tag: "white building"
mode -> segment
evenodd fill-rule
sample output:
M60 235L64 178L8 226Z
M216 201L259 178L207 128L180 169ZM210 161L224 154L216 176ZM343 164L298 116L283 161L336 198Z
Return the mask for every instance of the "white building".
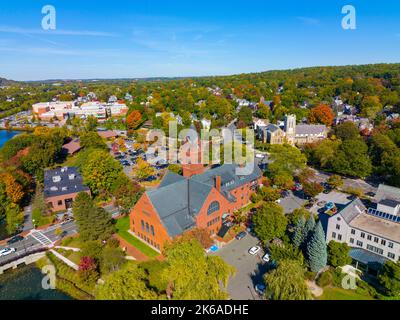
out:
M327 217L326 239L328 243L332 240L338 242L346 243L352 248L351 257L363 268L378 271L381 265L388 259L397 262L400 258L400 189L384 185L380 185L377 193L374 199L375 205L370 208L366 208L360 199L356 199L335 215Z

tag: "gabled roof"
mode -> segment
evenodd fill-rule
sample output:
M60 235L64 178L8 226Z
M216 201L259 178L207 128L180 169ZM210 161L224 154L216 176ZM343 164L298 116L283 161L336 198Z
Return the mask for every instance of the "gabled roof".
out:
M44 194L45 198L59 196L88 191L90 189L83 184L83 179L82 177L75 167L66 167L53 170L46 170L44 173Z
M353 201L349 203L346 207L341 210L338 214L340 214L347 223L350 224L352 220L356 218L359 215L366 212L366 208L363 204L360 199L359 200L358 198Z
M379 203L381 200L388 199L399 201L400 201L400 188L398 188L386 185L380 184L378 188L377 192L374 199L376 201L375 202Z
M212 187L193 181L181 177L184 179L182 180L162 186L154 190L146 192L156 211L167 230L169 234L173 237L182 233L195 225L195 217L199 212L212 189Z
M163 178L159 186L159 188L161 188L169 185L179 181L185 180L186 179L182 176L174 173L170 171L169 170Z
M220 175L221 179L221 191L229 191L234 189L239 186L255 180L259 178L262 174L261 169L254 163L253 171L248 175L236 175L236 169L240 168L235 164L225 164L217 167L213 169L207 171L202 174L196 175L192 177L192 180L200 182L211 186L215 186L215 178Z
M239 186L257 179L263 174L256 164L251 175L240 176L236 175L236 168L239 166L232 164L226 164L209 170L202 174L196 175L188 179L174 173L168 172L157 189L149 191L146 193L167 231L170 236L173 237L181 234L187 230L195 226L196 217L199 213L208 197L215 185L215 176L221 176L221 194L229 201L236 201L229 191Z
M327 127L324 125L314 125L304 124L300 124L296 126L296 135L301 135L299 134L308 135L319 135L324 133L327 131Z

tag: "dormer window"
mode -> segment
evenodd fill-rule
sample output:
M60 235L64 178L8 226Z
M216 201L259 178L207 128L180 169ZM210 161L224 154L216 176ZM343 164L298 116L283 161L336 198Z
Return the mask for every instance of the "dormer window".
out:
M69 179L70 180L74 180L75 178L75 174L70 174L68 175Z
M53 182L56 183L60 182L61 180L61 176L53 176L52 179Z

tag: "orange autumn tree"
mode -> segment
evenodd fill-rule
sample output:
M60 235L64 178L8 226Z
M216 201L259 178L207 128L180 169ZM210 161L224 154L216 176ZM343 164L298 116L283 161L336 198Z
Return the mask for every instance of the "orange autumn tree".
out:
M7 173L2 173L0 176L0 180L4 185L7 196L13 204L17 204L21 201L24 196L24 192L22 187L11 174Z
M323 104L319 105L319 106L312 108L309 114L308 119L310 123L318 123L325 124L326 126L330 126L334 123L333 122L335 116L330 106Z
M129 130L133 130L137 129L142 122L142 115L140 111L136 110L133 110L128 116L126 122L127 120L127 125L129 129Z

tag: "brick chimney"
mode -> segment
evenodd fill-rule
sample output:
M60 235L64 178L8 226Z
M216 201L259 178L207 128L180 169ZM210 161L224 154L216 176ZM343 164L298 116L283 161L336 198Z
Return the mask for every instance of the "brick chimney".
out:
M215 179L215 187L220 193L221 189L221 176L216 176Z

